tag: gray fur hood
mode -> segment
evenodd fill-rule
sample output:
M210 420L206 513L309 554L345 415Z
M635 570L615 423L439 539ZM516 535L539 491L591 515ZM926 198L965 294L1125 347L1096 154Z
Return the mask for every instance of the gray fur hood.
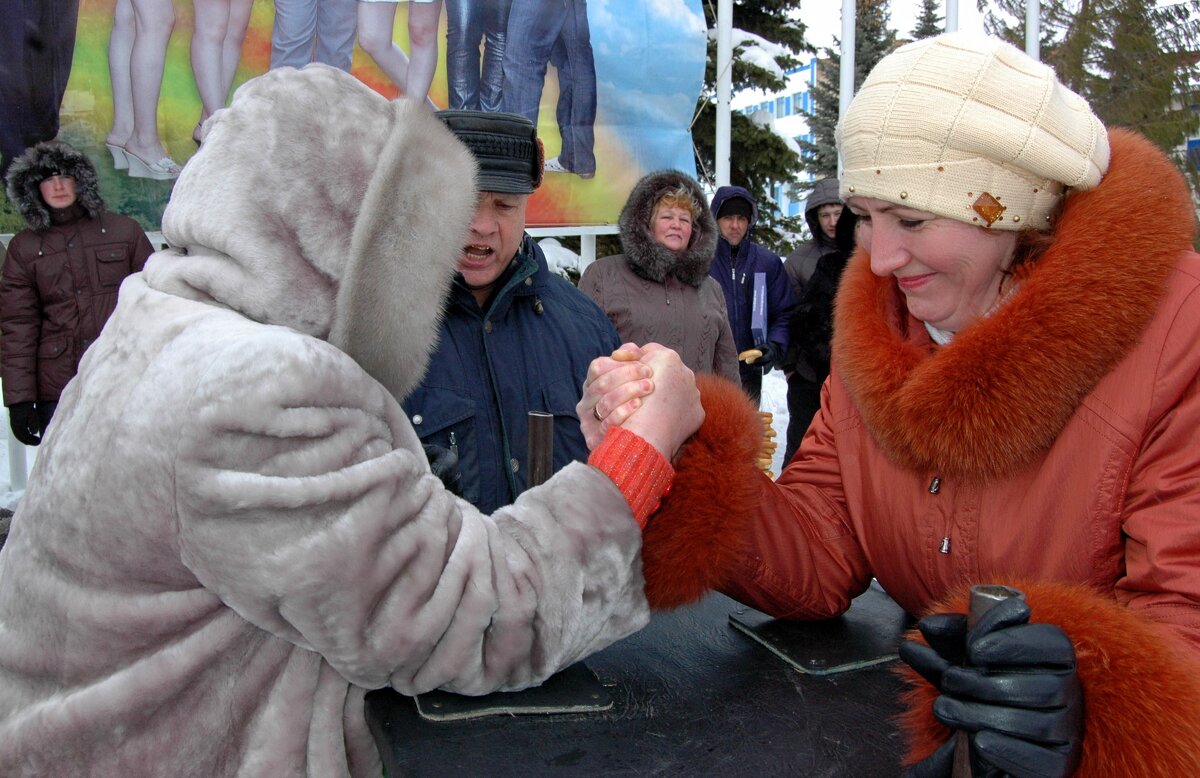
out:
M39 186L42 181L55 174L66 175L75 178L77 202L91 218L97 218L105 208L100 192L97 172L88 157L66 144L56 141L46 141L29 148L12 163L6 177L6 189L9 200L17 207L29 228L38 232L47 228L51 225L50 211L41 196Z
M436 341L441 307L455 269L474 207L476 164L468 149L421 103L405 100L389 101L352 76L330 66L310 65L301 70L276 68L239 88L230 108L217 112L206 124L204 145L183 169L163 217L162 232L173 249L152 256L144 271L147 285L164 292L230 308L255 321L284 326L329 342L351 357L400 401L419 382Z
M639 181L631 193L619 217L620 240L630 267L639 276L660 284L672 275L688 285L698 287L707 276L714 256L718 234L715 220L706 205L706 198L698 183L691 177L677 170L664 170L648 174ZM669 250L654 240L650 231L650 222L656 202L666 192L681 185L689 189L701 212L696 220L688 247L678 254Z

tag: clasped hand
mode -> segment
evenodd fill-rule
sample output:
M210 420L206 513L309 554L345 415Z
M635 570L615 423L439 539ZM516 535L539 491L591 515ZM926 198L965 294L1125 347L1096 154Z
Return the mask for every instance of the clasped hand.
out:
M588 447L593 450L611 427L622 426L640 436L670 460L682 443L699 429L704 413L692 371L684 365L675 352L659 344L652 343L641 346L626 342L610 356L597 358L590 365L577 411Z
M965 614L935 614L921 620L917 626L930 645L907 641L901 645L899 656L941 692L933 706L934 717L950 728L970 733L972 775L976 778L1010 775L1025 778L1073 775L1082 755L1084 711L1083 694L1077 675L1074 646L1062 629L1050 623L1029 623L1030 609L1022 599L1009 599L994 606L968 631ZM910 775L919 778L951 775L956 738L952 736L934 754L913 767Z

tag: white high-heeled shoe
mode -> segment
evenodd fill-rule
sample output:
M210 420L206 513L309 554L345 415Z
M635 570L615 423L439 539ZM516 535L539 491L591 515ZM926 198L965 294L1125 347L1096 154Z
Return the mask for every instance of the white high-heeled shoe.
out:
M167 180L177 178L181 171L181 166L169 157L165 156L153 163L124 148L128 163L128 173L129 177L148 178L158 180Z
M105 146L112 156L114 169L119 170L126 170L129 166L127 157L127 153L123 147L119 145L105 142Z

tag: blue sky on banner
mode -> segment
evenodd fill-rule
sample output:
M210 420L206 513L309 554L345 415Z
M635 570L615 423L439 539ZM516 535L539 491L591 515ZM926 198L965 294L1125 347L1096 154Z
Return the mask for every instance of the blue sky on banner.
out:
M703 84L707 36L701 0L589 0L588 9L597 74L600 121L625 145L643 171L670 166L694 174L695 168L690 135L687 131Z

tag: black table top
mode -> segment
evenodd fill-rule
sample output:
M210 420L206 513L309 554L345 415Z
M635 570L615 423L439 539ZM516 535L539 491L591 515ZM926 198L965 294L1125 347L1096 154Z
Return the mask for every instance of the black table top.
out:
M391 776L460 775L516 776L541 775L705 775L898 776L903 743L893 721L903 685L894 672L895 660L840 673L817 675L802 673L778 655L730 625L731 614L749 625L767 621L760 613L714 593L695 605L655 616L645 629L584 660L613 700L609 710L567 714L497 715L458 721L432 721L420 716L414 701L391 690L376 691L367 696L367 718ZM827 650L835 658L857 639L841 619L811 624L768 622L766 632L794 631L806 652ZM871 589L849 613L879 615L881 592ZM900 622L885 640L893 647L898 641ZM879 632L877 618L867 629ZM806 663L824 665L824 657Z

